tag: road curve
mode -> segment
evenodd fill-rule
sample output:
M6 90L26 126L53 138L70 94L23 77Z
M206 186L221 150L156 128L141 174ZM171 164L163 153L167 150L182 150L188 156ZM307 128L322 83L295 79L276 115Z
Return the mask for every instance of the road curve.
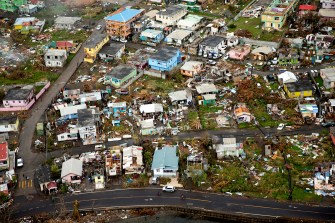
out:
M309 206L295 203L283 202L277 202L272 200L258 199L252 199L241 197L228 196L221 194L182 190L178 190L174 193L163 193L159 196L156 194L162 189L158 188L147 188L143 189L123 189L86 193L74 194L70 196L65 196L63 205L71 212L74 199L80 201L80 209L85 210L91 210L108 209L114 207L145 206L170 206L193 207L208 210L218 211L241 215L252 216L257 216L269 218L276 218L280 217L306 219L329 220L335 219L335 207ZM15 209L13 216L15 218L33 215L44 212L55 212L60 205L57 201L54 203L50 200L33 200L29 202L24 202L14 203ZM182 193L186 199L181 199ZM25 199L20 197L18 200Z

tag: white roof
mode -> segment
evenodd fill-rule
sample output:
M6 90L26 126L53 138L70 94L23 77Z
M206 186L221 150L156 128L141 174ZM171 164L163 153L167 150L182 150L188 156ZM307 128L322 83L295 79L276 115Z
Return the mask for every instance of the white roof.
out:
M102 99L101 94L101 92L93 92L89 93L84 93L79 95L79 101L82 103L89 101L98 101Z
M214 94L206 94L204 95L203 96L204 100L215 100L216 99L216 95Z
M83 161L76 159L72 158L68 160L64 162L63 162L62 166L61 177L62 178L70 174L74 174L78 176L82 176L83 165Z
M111 108L116 107L126 107L126 102L108 102L107 107Z
M123 169L128 168L133 164L135 164L133 158L134 157L136 157L136 165L139 166L143 165L143 161L142 154L143 148L139 146L131 146L129 147L123 148L123 160L122 158L123 164Z
M166 37L166 38L171 39L182 40L189 36L192 32L192 31L180 29L177 29L175 30Z
M331 9L320 9L319 12L319 16L324 17L331 17L331 18L335 17L335 10Z
M192 93L187 90L182 90L178 91L175 91L168 94L170 98L171 102L177 101L181 101L186 100L193 95L190 94Z
M79 109L85 109L87 108L86 104L79 104L77 105L65 107L59 109L60 111L61 116L72 115L70 114L75 114L77 113Z
M335 68L327 68L323 69L320 69L320 73L321 71L324 76L325 76L327 80L331 81L335 81Z
M46 53L44 54L47 55L51 55L62 56L67 54L67 51L66 50L58 49L48 49Z
M162 34L162 31L158 30L150 29L145 29L147 30L142 31L140 35L143 36L150 38L154 38L160 34Z
M217 90L216 86L213 84L202 84L197 86L196 85L196 89L198 93L198 94L202 94L207 93L216 92Z
M278 79L282 79L282 82L285 83L289 83L296 82L297 80L297 78L294 73L290 72L291 71L286 71L278 75Z
M180 68L181 70L192 71L197 70L201 68L203 64L203 62L197 61L188 61Z
M154 119L148 119L140 121L141 128L144 129L149 128L153 128L154 126Z
M140 112L143 113L150 113L163 112L163 108L162 104L154 103L156 104L145 104L140 106Z
M332 107L334 107L335 105L335 99L329 99L329 101Z
M270 47L266 46L262 46L262 47L255 48L251 53L253 54L260 53L269 54L273 52L273 49Z
M195 15L190 14L183 19L179 21L178 20L177 26L180 27L178 26L187 27L191 27L200 22L203 18L203 17Z

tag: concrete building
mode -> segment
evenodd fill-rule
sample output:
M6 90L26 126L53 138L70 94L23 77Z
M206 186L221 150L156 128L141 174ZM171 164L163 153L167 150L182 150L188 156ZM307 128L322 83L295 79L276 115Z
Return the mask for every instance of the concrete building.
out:
M186 14L187 16L187 10L181 7L177 6L171 6L167 8L162 10L156 14L156 21L158 21L162 23L163 25L168 26L173 26L177 25L177 22L182 19Z
M72 158L62 163L61 178L64 183L72 184L74 183L78 184L81 183L81 179L83 172L83 161L77 159Z
M33 86L27 86L23 88L14 88L7 91L5 98L4 96L3 103L4 107L24 107L28 105L33 99L34 95L34 91Z
M324 87L327 89L334 88L335 86L335 68L326 68L324 69L320 69L320 77L322 78Z
M95 109L81 109L79 110L78 111L78 120L77 125L79 133L80 138L83 141L84 145L89 144L96 143L97 141L97 127L99 124L100 120L99 116L99 112Z
M125 44L123 43L113 42L109 45L105 44L99 52L99 55L100 59L107 61L116 60L121 59L121 57L124 53L125 49Z
M182 29L194 31L198 29L200 27L204 20L204 17L199 16L191 14L189 14L183 19L177 22L177 27L180 29Z
M118 88L121 87L137 75L137 71L136 67L131 66L127 65L118 65L117 67L113 68L111 72L105 76L105 83L109 83Z
M148 43L152 43L156 44L161 42L164 38L164 36L163 31L159 30L151 29L147 29L143 31L142 31L139 38L142 42Z
M94 63L95 59L96 59L99 52L105 44L109 41L109 37L104 34L97 34L88 39L84 48L85 56L84 61L90 63Z
M166 145L161 148L157 148L155 151L151 168L155 177L177 177L178 166L179 158L177 154L177 146L168 146Z
M165 38L165 42L169 45L182 46L191 36L193 32L189 30L180 29L176 29Z
M132 34L132 30L133 22L140 18L145 12L145 10L141 9L121 8L120 9L114 12L110 15L106 17L105 16L107 34L112 37L124 38L125 39L130 35Z
M48 67L63 67L66 62L67 58L67 51L65 50L54 50L48 49L44 56L45 66Z
M76 24L78 24L81 19L81 17L69 17L59 16L55 19L55 23L54 25L56 29L65 29L70 30L75 28Z
M186 61L185 63L180 69L182 75L190 77L194 77L196 75L200 73L203 68L203 62L199 61Z
M198 54L199 56L204 55L210 53L215 53L217 54L221 52L222 51L222 47L226 45L227 44L227 40L223 37L219 36L207 36L199 45L199 50Z
M179 50L179 49L171 47L166 47L160 49L155 53L149 57L149 59L148 63L151 68L155 70L162 71L170 71L178 65L181 61L181 54Z
M287 19L290 14L294 12L294 10L297 5L299 1L297 0L289 0L285 1L277 0L273 0L271 3L262 14L261 19L261 20L263 24L263 29L275 29L279 30L284 26Z
M320 0L321 5L323 9L335 9L335 1L333 0Z
M0 133L7 132L17 132L19 129L19 120L17 116L3 116L5 117L0 117Z

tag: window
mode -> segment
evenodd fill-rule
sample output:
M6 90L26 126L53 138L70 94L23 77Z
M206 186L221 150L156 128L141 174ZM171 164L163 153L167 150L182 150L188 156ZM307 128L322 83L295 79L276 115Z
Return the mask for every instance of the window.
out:
M5 125L5 128L8 128L8 125Z
M47 55L47 59L50 59L50 57L51 56Z
M273 19L277 21L281 19L279 17L275 17L275 18Z

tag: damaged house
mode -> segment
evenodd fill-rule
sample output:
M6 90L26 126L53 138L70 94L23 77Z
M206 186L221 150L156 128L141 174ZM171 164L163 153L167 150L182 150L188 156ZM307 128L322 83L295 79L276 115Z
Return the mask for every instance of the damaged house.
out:
M235 137L225 137L213 136L212 140L213 142L213 149L215 149L217 156L218 159L221 159L226 158L231 156L236 157L237 157L241 156L244 152L242 143L237 143L237 141Z
M143 160L143 148L139 146L132 146L128 147L124 147L122 151L123 157L122 161L123 163L122 167L125 172L126 176L128 174L140 174L142 173L144 169Z
M204 83L206 84L201 84L196 86L196 90L199 96L198 97L198 101L199 105L214 105L216 102L216 95L218 92L218 91L217 87L213 84L212 84Z
M99 133L98 129L100 124L100 113L97 108L95 109L82 109L78 110L78 120L77 125L79 132L80 139L82 140L84 145L96 143L99 141Z

